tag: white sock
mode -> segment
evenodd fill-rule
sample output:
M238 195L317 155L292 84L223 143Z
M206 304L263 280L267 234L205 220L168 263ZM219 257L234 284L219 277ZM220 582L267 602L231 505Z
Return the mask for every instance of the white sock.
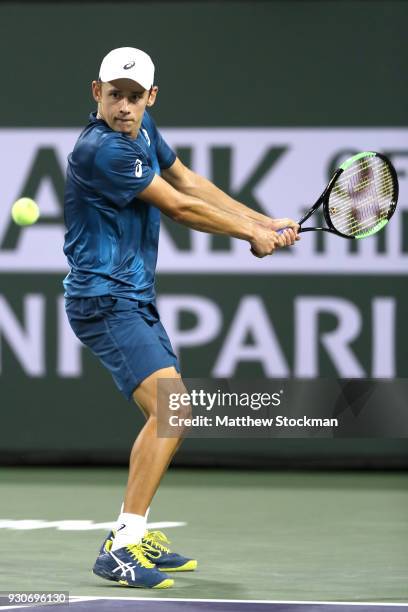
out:
M123 513L124 509L124 503L122 503L121 506L120 512L116 521L114 528L115 533L121 525L122 524L120 520L121 514Z
M122 503L121 507L120 512L115 525L114 529L115 533L123 523L123 521L121 521L121 516L123 512L124 508L124 503ZM146 524L150 511L150 506L149 506L145 514ZM146 526L146 531L147 529L147 524Z
M117 526L117 530L112 545L112 551L113 551L126 546L140 543L146 531L146 520L145 516L129 513L124 513L122 512L119 517Z

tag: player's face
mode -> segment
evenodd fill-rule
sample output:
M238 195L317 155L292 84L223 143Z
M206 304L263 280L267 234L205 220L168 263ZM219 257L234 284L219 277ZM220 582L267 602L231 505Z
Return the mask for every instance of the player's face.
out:
M102 118L109 126L113 130L127 134L132 138L136 138L140 127L146 106L152 106L155 100L158 88L154 87L149 91L144 89L141 85L128 79L119 79L106 83L95 81L91 84L94 98L98 103L98 116Z

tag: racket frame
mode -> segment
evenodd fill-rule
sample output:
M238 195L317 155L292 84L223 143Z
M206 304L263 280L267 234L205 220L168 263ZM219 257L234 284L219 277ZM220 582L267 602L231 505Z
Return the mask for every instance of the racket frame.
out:
M342 237L347 239L354 240L358 239L358 236L347 235L342 233L335 228L331 220L329 210L329 198L332 190L339 176L344 172L344 168L340 167L335 172L323 192L315 203L303 216L299 222L300 228L299 233L311 231L325 231ZM386 218L388 223L395 211L397 204L399 192L398 177L394 167L386 156L377 152L366 152L374 154L372 156L379 157L387 164L390 170L393 182L394 192L394 196L392 204ZM312 214L323 204L323 212L325 221L328 227L309 227L303 228L302 224L312 216ZM348 160L343 163L346 164Z

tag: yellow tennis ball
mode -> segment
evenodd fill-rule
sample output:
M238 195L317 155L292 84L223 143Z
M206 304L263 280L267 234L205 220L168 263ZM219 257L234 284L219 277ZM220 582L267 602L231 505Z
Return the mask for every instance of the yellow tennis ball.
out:
M40 215L39 208L35 201L26 197L24 197L17 200L13 205L11 211L12 218L16 224L22 226L26 226L34 224L38 219Z

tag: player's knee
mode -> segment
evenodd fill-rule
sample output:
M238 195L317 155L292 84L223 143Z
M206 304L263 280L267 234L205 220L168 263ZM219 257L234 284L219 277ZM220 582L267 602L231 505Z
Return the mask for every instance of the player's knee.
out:
M172 412L169 410L167 417L164 417L164 424L167 429L171 434L171 436L180 440L186 437L191 428L192 410L191 404L186 404L179 408L176 412Z
M172 436L173 437L181 438L185 436L189 427L188 421L192 418L192 409L188 392L182 380L178 379L170 379L162 380L158 386L158 400L157 404L158 412L158 419L161 425L168 426Z
M186 404L188 405L184 405L177 410L177 416L180 420L185 421L186 421L192 418L192 408L190 403Z

